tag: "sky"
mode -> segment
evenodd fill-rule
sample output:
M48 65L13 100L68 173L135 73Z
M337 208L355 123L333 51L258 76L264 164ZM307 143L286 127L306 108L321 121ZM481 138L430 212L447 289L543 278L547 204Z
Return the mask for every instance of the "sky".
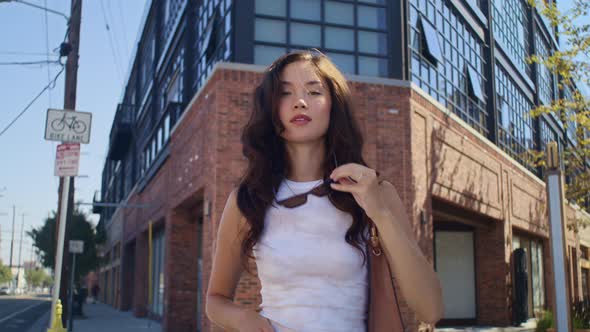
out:
M100 189L102 172L108 145L108 137L117 104L120 100L123 84L128 75L130 60L133 54L146 4L150 0L84 0L82 13L80 51L76 110L93 113L90 143L81 145L80 176L75 182L75 201L91 202L95 191ZM42 226L46 217L57 208L58 178L54 176L56 142L44 140L45 117L48 108L63 109L64 74L56 82L55 87L42 95L0 138L0 257L4 263L9 261L13 214L13 205L16 211L14 252L13 261L17 263L23 212L25 231ZM0 3L0 63L19 61L38 61L56 58L54 50L63 40L67 28L64 17L15 2ZM59 65L36 65L30 66L0 65L0 132L7 126L59 71ZM32 3L69 15L71 0L27 0ZM25 235L23 241L22 260L30 260L32 240ZM568 8L573 0L562 0L557 2L561 8ZM98 215L91 215L91 220L98 223ZM90 207L84 205L82 209L90 213Z
M108 138L116 107L120 100L123 84L128 74L128 68L147 0L84 0L82 8L77 96L77 111L92 112L91 136L89 144L81 144L79 175L75 182L75 201L91 202L95 191L100 189L102 172L108 145ZM13 204L16 210L13 264L18 261L21 226L24 212L24 231L42 226L49 213L57 209L59 179L54 176L55 151L58 143L44 140L46 112L48 108L63 109L64 73L56 81L55 88L43 94L0 138L0 257L5 264L9 263L13 213ZM50 60L58 59L54 50L63 41L66 30L66 21L64 17L22 4L13 2L0 4L0 63L47 60L47 52ZM60 65L0 65L0 133L49 82L59 71ZM71 0L27 0L32 3L69 15ZM21 261L30 260L32 240L24 234ZM94 223L98 222L98 215L90 215ZM90 207L83 205L82 210L90 212ZM108 22L110 32L105 27Z

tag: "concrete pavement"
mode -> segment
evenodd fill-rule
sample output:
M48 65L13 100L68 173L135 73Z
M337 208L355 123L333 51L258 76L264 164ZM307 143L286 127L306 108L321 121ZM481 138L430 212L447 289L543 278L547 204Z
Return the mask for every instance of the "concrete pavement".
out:
M161 332L161 324L151 320L134 317L131 312L122 312L104 304L97 303L95 304L85 304L84 307L85 318L74 319L73 328L73 332L103 332L107 331L112 332ZM47 332L49 317L49 312L45 313L28 332Z

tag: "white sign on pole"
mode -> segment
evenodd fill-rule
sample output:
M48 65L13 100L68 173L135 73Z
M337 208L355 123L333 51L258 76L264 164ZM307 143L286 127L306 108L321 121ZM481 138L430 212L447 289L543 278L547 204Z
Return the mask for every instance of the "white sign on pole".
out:
M69 252L75 254L82 254L83 252L84 242L80 240L70 240L69 243Z
M89 143L91 123L92 113L86 112L81 112L65 110L48 109L46 118L45 139L50 140L63 142L82 143L87 144Z
M77 176L79 167L80 147L80 143L65 143L57 146L56 159L55 164L54 175L60 177L73 176Z

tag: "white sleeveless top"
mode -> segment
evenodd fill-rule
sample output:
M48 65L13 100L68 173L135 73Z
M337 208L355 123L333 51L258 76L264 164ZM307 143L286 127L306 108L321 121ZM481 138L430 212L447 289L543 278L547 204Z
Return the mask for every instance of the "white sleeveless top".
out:
M345 242L345 235L352 222L352 216L335 208L326 196L320 198L309 193L306 204L292 209L276 204L268 209L265 218L265 227L260 239L253 249L261 284L262 308L261 315L269 319L276 332L318 332L345 331L364 332L368 295L368 271L359 250ZM296 182L286 180L281 184L275 200L280 200L309 190L322 181Z

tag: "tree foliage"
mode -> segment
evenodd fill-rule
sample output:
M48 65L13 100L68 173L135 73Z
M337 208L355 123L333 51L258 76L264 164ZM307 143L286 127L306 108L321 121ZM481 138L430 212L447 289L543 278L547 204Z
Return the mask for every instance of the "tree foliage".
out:
M89 220L87 215L82 211L75 209L72 216L71 225L68 225L69 236L70 240L82 240L84 243L84 250L83 254L78 254L76 258L76 267L75 280L79 280L79 277L87 274L98 266L98 260L96 248L96 233L95 228ZM31 237L34 245L39 250L42 266L54 269L55 265L56 241L56 214L54 211L52 216L45 219L44 225L27 232L27 235Z
M25 272L25 279L28 285L34 287L46 286L52 283L52 278L42 269L27 269Z
M2 265L0 262L0 283L5 283L11 281L13 277L10 269L8 266Z
M573 135L572 144L562 144L562 158L566 180L565 195L567 200L585 209L590 207L590 136L590 101L587 94L590 83L590 20L588 15L590 8L590 1L584 0L573 0L571 7L562 13L553 1L539 0L528 0L528 3L536 9L554 32L556 38L560 44L559 48L545 55L539 54L534 54L527 59L528 63L537 66L538 71L544 67L556 80L557 89L561 92L555 100L548 104L536 106L529 112L533 118L546 114L550 114L562 124L566 133L570 131ZM536 167L546 168L545 151L541 148L528 150L526 160Z

